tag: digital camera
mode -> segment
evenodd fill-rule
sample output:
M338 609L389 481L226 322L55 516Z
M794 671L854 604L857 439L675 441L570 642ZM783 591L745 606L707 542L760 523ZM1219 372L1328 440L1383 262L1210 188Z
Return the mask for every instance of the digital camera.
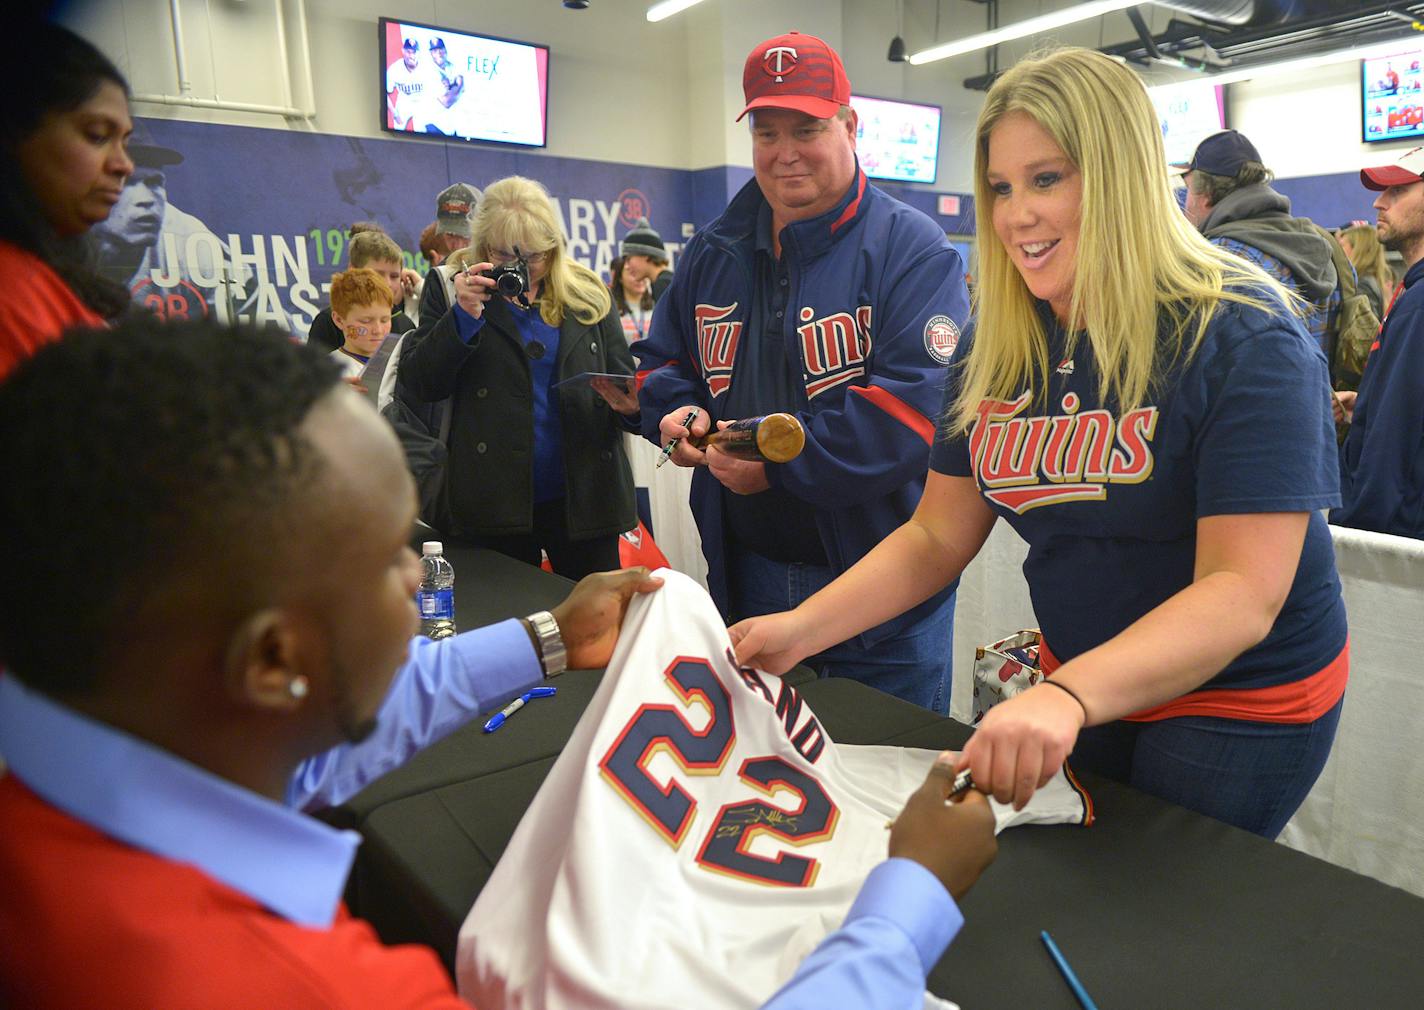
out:
M530 280L528 262L516 246L515 250L516 258L511 262L496 266L482 275L494 280L498 293L508 298L521 298L529 286Z

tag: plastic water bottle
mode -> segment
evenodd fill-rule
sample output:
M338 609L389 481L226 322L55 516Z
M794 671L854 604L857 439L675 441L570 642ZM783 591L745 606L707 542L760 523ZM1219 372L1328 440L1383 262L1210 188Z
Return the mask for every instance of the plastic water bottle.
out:
M420 633L432 639L439 639L453 636L457 633L454 618L454 573L452 565L443 557L443 544L438 541L428 541L422 545L422 575L416 598L420 616Z

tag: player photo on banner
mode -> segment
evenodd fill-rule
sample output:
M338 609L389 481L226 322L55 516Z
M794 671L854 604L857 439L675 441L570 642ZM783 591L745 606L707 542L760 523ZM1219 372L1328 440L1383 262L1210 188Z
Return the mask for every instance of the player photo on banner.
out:
M174 205L168 198L168 173L182 172L183 154L155 142L147 123L138 119L127 150L135 166L108 217L89 232L101 273L130 290L134 300L162 318L187 320L211 316L230 321L249 307L252 270L233 264L227 245L200 219Z
M549 157L532 160L521 151L435 144L138 118L129 152L136 165L108 219L92 228L88 238L99 271L127 288L141 307L169 320L208 318L278 326L304 338L316 314L327 305L331 276L347 266L348 230L355 221L371 221L385 229L403 251L403 265L423 273L429 268L418 249L418 235L435 216L436 196L456 180L480 186L513 173L534 176L550 190L571 257L606 277L622 237L644 216L674 235L691 214L686 172ZM675 263L681 244L669 241L667 250Z
M384 21L382 35L386 104L384 129L529 146L544 146L546 129L548 50L544 47L410 23Z

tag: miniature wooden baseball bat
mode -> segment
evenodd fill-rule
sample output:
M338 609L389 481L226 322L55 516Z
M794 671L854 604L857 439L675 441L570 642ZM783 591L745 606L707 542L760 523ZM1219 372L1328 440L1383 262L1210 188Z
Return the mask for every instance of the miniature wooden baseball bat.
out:
M774 413L765 416L741 419L733 422L726 428L687 441L700 450L715 445L722 451L741 459L766 461L784 463L796 458L805 446L805 430L796 417L787 413Z

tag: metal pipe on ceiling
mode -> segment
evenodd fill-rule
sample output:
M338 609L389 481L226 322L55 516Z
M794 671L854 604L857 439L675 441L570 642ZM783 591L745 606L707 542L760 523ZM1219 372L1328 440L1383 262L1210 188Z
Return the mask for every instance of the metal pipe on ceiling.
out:
M1155 0L1156 5L1193 16L1204 21L1237 27L1252 26L1260 27L1292 20L1337 15L1342 12L1342 4L1333 0Z

